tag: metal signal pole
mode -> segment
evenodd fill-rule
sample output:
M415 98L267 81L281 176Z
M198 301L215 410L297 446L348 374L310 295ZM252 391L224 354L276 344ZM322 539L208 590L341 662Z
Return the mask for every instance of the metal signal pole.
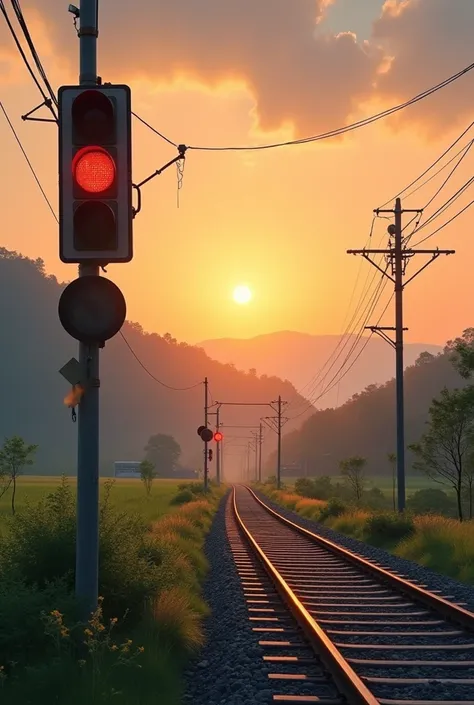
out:
M260 420L259 429L259 447L258 470L258 480L260 484L262 480L262 455L263 433L263 425L261 421Z
M208 425L208 410L209 406L208 399L208 379L209 378L205 377L204 384L204 425L207 429ZM204 488L206 492L208 488L208 443L206 440L204 443Z
M99 344L87 345L79 343L79 361L86 373L86 382L85 391L78 409L77 503L76 554L76 572L75 581L76 595L83 607L85 618L96 609L98 599L99 561L99 363ZM80 0L80 74L79 81L81 86L97 86L98 0ZM79 267L79 277L90 275L99 276L99 265L83 262Z
M442 254L447 255L454 254L455 250L415 250L407 247L408 238L403 237L402 217L404 213L422 214L422 209L413 209L407 210L402 208L401 199L397 197L394 209L375 209L374 214L386 213L394 215L394 224L389 225L388 230L391 239L387 249L375 249L347 250L348 254L361 255L384 275L394 283L395 297L395 327L367 326L366 328L379 335L395 349L396 355L396 410L397 450L396 457L397 465L398 511L403 512L405 508L406 493L405 488L405 439L404 416L404 366L403 359L404 347L403 332L408 329L403 327L403 288L436 259ZM431 255L430 259L405 282L404 279L407 263L413 257L420 254ZM391 266L390 274L371 259L369 255L385 255L387 264ZM396 331L394 341L386 331Z

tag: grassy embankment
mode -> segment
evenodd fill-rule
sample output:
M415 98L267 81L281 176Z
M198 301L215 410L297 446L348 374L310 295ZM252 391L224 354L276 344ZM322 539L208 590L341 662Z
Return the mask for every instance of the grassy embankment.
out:
M208 610L201 596L201 583L208 568L202 549L204 540L223 491L215 488L205 498L198 483L187 483L187 490L179 490L177 483L155 481L151 496L147 499L140 481L105 482L101 488L100 575L100 606L88 623L80 623L73 593L75 544L75 496L73 482L21 478L17 515L8 518L8 498L0 503L3 531L0 542L0 699L5 705L80 704L124 703L136 705L177 705L180 701L181 676L186 660L203 642L202 621Z
M395 513L384 511L374 511L352 507L337 499L327 501L305 498L285 490L276 490L271 486L260 484L259 489L275 502L307 518L322 523L330 528L360 540L385 549L400 557L412 560L440 573L474 585L474 521L459 522L453 519L435 515L413 515L408 513L402 517Z

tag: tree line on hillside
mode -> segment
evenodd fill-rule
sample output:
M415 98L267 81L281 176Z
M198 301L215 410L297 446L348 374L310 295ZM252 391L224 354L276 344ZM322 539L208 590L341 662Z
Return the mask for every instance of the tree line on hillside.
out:
M466 503L469 519L473 518L474 485L474 328L464 330L463 336L448 343L443 354L443 363L447 361L457 376L458 386L449 388L445 385L424 412L424 428L418 429L418 438L407 445L412 454L412 466L414 470L424 474L434 482L442 485L455 495L457 514L461 522L464 517ZM338 467L352 493L355 503L360 504L364 494L367 477L368 458L360 454L354 454L344 459L339 453ZM309 496L326 498L328 488L323 485L331 482L331 477L323 477L315 481L305 478L298 480L297 487ZM359 395L359 401L354 399L346 404L356 415L358 407L370 408L367 397L383 400L378 388ZM395 469L396 457L393 452L385 452L386 460L384 468L379 465L372 470L372 475L381 476L390 466L393 480L392 484L393 502L395 498ZM289 440L294 442L297 435L301 440L300 454L312 449L308 428L304 428ZM424 355L414 368L418 370L435 363ZM317 413L304 425L320 430L317 425L322 413ZM370 425L365 434L374 433L374 443L381 442ZM333 410L333 422L337 419L337 410ZM337 427L338 434L344 434L344 429ZM288 453L288 445L284 444L284 453ZM354 418L354 423L360 423L360 418Z
M290 382L277 378L246 373L210 359L202 349L176 340L171 334L146 333L138 323L126 322L123 335L146 370L142 368L119 334L107 343L101 354L101 472L112 475L114 460L140 460L146 440L159 429L161 433L173 436L182 448L183 463L195 467L202 465L202 443L195 432L203 419L204 389L198 381L208 377L212 398L234 401L258 402L275 399L280 393L284 399L296 396L296 403L305 404ZM0 415L0 438L18 435L39 446L34 470L46 474L74 474L76 466L77 446L77 429L63 400L70 390L58 370L73 356L77 357L77 343L64 332L59 322L57 310L60 295L65 285L46 273L42 259L33 260L0 247L0 330L2 349ZM228 407L222 409L222 422L229 424L258 424L263 409L258 407ZM172 387L197 386L187 391L173 391L157 383L154 377ZM275 447L276 439L269 436L267 452ZM300 422L299 418L291 427L296 428Z
M282 443L282 465L294 465L303 469L308 476L337 474L339 460L356 455L367 458L370 475L390 476L392 469L386 457L396 449L395 383L393 379L382 385L371 385L338 408L319 410L303 422L300 429L285 433ZM452 363L453 350L460 341L469 341L472 329L467 329L461 338L447 343L443 352L437 355L426 353L421 354L414 365L405 370L405 433L407 446L417 443L424 432L431 402L445 387L450 390L466 386L467 382ZM416 458L412 452L407 457L407 472L418 474L415 464ZM277 455L273 452L265 464L266 471L273 475Z

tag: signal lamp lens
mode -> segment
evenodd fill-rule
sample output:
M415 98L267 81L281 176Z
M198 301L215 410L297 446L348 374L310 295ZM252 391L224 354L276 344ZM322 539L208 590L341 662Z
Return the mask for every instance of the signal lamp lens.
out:
M116 223L115 214L108 204L97 200L98 201L87 201L79 205L76 209L74 213L73 225L74 229L74 244L77 251L103 251L116 249L117 243Z
M72 165L74 178L77 184L85 191L89 193L101 193L106 191L114 184L116 173L116 168L114 160L108 152L98 147L88 147L78 152L75 157Z
M223 436L222 433L218 432L217 431L214 435L214 439L217 443L218 442L222 441Z

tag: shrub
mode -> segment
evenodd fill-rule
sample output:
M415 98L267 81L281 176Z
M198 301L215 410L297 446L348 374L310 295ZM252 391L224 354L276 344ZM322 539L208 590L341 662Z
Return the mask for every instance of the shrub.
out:
M171 504L175 505L175 504L179 505L194 501L195 495L188 489L183 489L175 495L171 501Z
M303 497L311 498L315 497L314 493L315 487L314 489L314 484L312 480L308 478L300 478L296 480L294 487L295 493Z
M193 541L197 543L201 541L201 532L197 526L192 523L192 521L179 513L166 515L152 524L152 533L158 535L171 531L186 539Z
M299 501L295 506L295 510L301 515L308 518L318 520L320 516L321 510L325 508L326 502L318 499L314 499L304 498Z
M183 646L188 651L196 651L204 642L204 635L201 622L201 615L195 611L193 603L189 596L177 587L175 587L161 592L153 602L151 609L153 619L158 639L162 639L169 647Z
M457 512L456 502L455 499L442 490L437 488L427 488L416 491L407 501L407 508L417 514L430 514L430 513L451 515Z
M437 516L419 516L414 519L415 533L408 537L399 544L395 551L396 555L415 561L429 568L470 584L474 584L474 521L461 523L456 520Z
M53 606L75 619L76 615L76 603L64 581L59 581L46 585L41 591L35 586L28 586L24 582L14 581L2 577L0 584L0 664L6 664L11 661L21 663L43 659L53 652L40 617L42 611L49 611Z
M323 522L332 517L338 517L343 514L347 511L347 505L341 500L337 498L330 498L325 507L322 508L320 512L319 521Z
M369 490L364 492L362 497L362 501L363 505L371 509L378 510L390 509L391 505L391 501L384 493L379 487L374 487Z
M374 514L367 517L364 531L366 539L371 543L375 545L392 545L397 543L413 533L415 529L413 519L408 515L402 515L386 512L388 513Z
M363 538L367 520L371 516L369 512L362 510L355 510L343 513L335 517L330 517L327 521L327 525L331 528L342 533L361 539Z

